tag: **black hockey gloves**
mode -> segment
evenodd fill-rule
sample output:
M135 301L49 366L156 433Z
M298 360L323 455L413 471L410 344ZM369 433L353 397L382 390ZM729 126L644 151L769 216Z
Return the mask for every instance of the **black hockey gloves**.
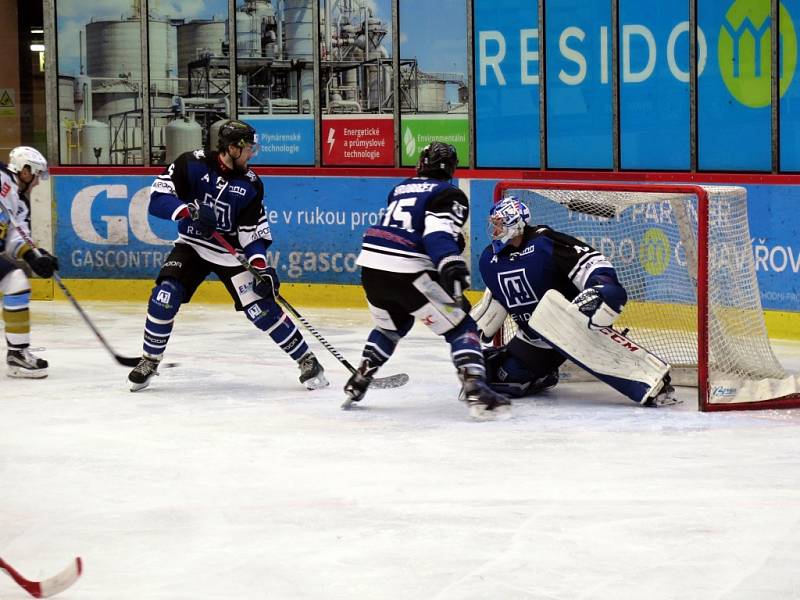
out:
M261 281L256 280L253 289L254 292L263 298L268 299L272 299L278 294L280 283L275 269L270 266L263 268L258 268L256 269L261 278Z
M447 256L440 261L438 268L440 276L439 280L442 287L451 297L461 296L470 286L470 274L466 264L460 256ZM455 285L457 281L460 285L460 290L456 294Z
M198 207L193 204L188 204L187 207L192 220L194 229L201 235L206 238L210 238L216 229L216 216L213 207L208 205L202 204Z
M53 256L43 249L39 249L39 257L32 249L25 253L22 258L28 263L35 274L42 278L48 279L52 277L55 271L59 269L57 257Z

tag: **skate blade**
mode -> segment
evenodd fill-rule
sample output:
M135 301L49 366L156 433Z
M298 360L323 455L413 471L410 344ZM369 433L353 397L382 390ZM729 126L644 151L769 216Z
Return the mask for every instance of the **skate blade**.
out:
M479 405L474 405L469 408L470 417L474 420L479 421L502 421L509 420L512 415L510 406L502 406L498 407L493 410L487 410L485 406Z
M362 408L360 404L353 399L348 397L341 405L341 410L350 410Z
M308 390L313 390L320 389L326 387L330 385L328 380L323 375L319 375L303 382L305 386Z
M148 387L150 383L149 380L143 383L134 383L129 380L125 380L129 384L129 388L131 392L137 392L142 390Z
M46 378L48 375L47 369L42 369L32 370L9 365L7 375L12 378L33 379L39 379Z

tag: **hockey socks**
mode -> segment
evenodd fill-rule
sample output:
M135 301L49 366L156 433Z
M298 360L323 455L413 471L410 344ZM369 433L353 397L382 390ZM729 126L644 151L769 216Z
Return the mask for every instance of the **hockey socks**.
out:
M451 347L451 356L456 369L460 371L463 369L475 374L480 374L481 378L485 378L485 366L476 323L471 317L467 317L457 326L445 334L445 338Z
M143 354L158 361L165 350L172 331L175 317L183 300L183 287L177 280L167 279L153 288L148 306L148 313L144 333Z
M30 313L29 309L30 291L27 290L22 292L10 294L3 297L3 307L2 311L5 324L6 341L9 348L27 347L30 341Z
M376 327L370 333L366 343L362 352L362 374L371 377L374 372L384 364L385 364L394 352L401 337L398 332L391 331Z
M274 301L261 300L245 308L245 313L250 321L257 327L267 333L277 345L293 359L298 361L309 352L308 346L297 327Z

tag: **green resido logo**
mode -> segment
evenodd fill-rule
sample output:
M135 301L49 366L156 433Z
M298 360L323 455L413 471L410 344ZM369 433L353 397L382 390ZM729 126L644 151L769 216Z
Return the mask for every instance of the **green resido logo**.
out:
M718 45L719 66L724 83L731 94L742 104L752 108L767 107L771 101L771 25L770 2L766 0L736 0L730 7L721 26ZM793 20L782 2L779 7L780 54L780 96L784 94L791 84L797 64L797 41Z
M655 228L650 228L644 233L639 250L639 257L640 263L647 273L654 276L661 275L668 268L670 261L670 241L662 230Z

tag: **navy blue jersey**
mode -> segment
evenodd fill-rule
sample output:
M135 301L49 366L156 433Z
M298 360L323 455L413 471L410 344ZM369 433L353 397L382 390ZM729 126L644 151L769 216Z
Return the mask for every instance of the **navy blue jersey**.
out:
M459 255L463 249L463 238L462 229L469 215L468 199L460 189L446 181L421 177L413 177L405 180L393 188L388 197L388 206L380 224L369 228L363 236L362 249L357 262L360 266L395 272L410 273L435 269L445 256Z
M223 169L218 160L216 151L206 155L202 149L181 154L152 184L149 209L150 213L160 218L176 220L187 204L205 204L213 207L217 219L216 228L234 248L245 254L249 260L258 257L264 258L266 249L272 240L263 205L263 186L259 177L250 169L245 173ZM206 239L195 230L190 219L181 219L178 226L179 241L193 247L203 259L216 264L236 267L238 263L215 239Z
M620 287L613 266L606 257L587 244L569 235L557 232L545 226L525 227L522 243L518 249L510 245L495 255L490 244L482 253L479 264L482 279L494 298L505 308L523 332L531 339L539 338L527 324L541 297L550 289L556 289L570 301L585 288L598 284ZM614 310L621 310L621 306L614 306Z

